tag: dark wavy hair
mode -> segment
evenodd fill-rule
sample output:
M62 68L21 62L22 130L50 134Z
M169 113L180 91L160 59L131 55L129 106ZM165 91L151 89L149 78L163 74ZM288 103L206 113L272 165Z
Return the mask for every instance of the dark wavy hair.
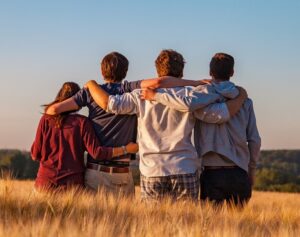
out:
M45 113L49 107L54 104L57 103L61 102L71 97L77 93L80 89L79 85L77 83L71 82L65 82L59 91L54 101L50 103L43 105L45 107L44 109ZM70 111L66 112L53 116L55 120L55 127L60 128L62 127L63 121L66 116L71 113L74 112L79 111L77 110L75 111Z
M107 80L109 80L112 82L120 82L126 77L128 69L129 63L128 59L123 55L117 52L113 52L108 54L102 59L101 65L101 69L103 77Z
M228 80L233 75L234 69L234 59L231 55L224 53L216 53L212 58L210 64L210 75L214 77L215 79Z

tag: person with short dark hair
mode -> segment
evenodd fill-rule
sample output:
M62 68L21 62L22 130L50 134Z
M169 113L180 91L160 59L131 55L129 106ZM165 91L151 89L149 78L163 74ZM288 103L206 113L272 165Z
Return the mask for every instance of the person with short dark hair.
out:
M92 158L96 160L112 160L113 157L119 156L124 154L124 149L121 147L106 147L100 146L100 144L89 119L81 115L75 114L76 110L52 116L44 114L40 120L35 139L31 149L31 153L32 159L40 162L40 164L35 184L35 189L41 190L61 191L71 187L84 188L84 173L85 169L84 158L84 152L88 151ZM45 105L45 110L55 103L63 101L75 95L81 89L76 83L70 82L65 82L59 91L54 101L49 104ZM129 143L126 147L127 153L136 153L138 149L137 143Z
M101 65L101 70L102 74L106 81L108 81L116 83L120 83L126 76L128 70L129 62L127 58L123 55L117 52L112 52L104 57L102 60Z
M212 58L210 64L210 74L212 77L213 78L217 78L220 80L225 81L229 81L230 79L230 77L232 77L234 73L234 59L231 55L224 53L216 53Z
M252 99L246 99L239 111L225 123L218 124L207 123L207 121L199 120L196 122L194 134L195 145L198 153L202 160L203 171L200 178L201 186L201 199L213 201L218 204L225 201L230 202L236 205L243 205L251 198L251 191L254 181L255 169L257 161L259 157L261 142L256 123ZM203 109L201 109L202 101L199 92L211 94L211 93L220 95L219 102L226 102L238 96L239 92L235 84L229 81L234 73L234 58L228 54L222 53L217 53L212 58L210 64L210 73L212 80L210 84L198 86L192 96L184 96L172 95L165 93L156 93L145 95L150 100L153 96L156 101L177 110L188 112L203 113Z
M135 90L130 93L125 93L122 95L109 95L106 91L99 87L95 81L91 81L86 84L95 102L109 113L120 114L136 114L138 118L138 128L140 155L141 187L141 195L143 200L159 200L164 197L169 196L174 200L185 199L197 200L199 191L199 182L198 169L200 165L196 150L191 141L191 136L195 123L195 117L198 116L191 113L183 113L156 102L141 100L141 90ZM183 56L179 53L173 50L163 50L158 56L156 60L156 68L158 76L165 76L182 77L185 62ZM225 122L229 117L229 113L226 104L213 104L211 107L207 107L201 115L199 114L204 121L211 122ZM189 95L191 88L177 87L166 89L158 89L160 92L173 93L179 96ZM203 107L216 101L220 98L218 94L203 94L201 102ZM239 104L242 104L243 99L239 98Z

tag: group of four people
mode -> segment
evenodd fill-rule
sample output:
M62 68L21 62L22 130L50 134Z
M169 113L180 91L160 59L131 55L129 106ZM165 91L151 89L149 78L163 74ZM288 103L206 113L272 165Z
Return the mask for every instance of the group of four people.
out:
M32 158L41 162L35 184L36 188L51 189L64 189L71 186L83 186L96 191L103 188L107 192L121 193L127 195L134 194L134 185L130 167L130 160L135 159L135 154L139 149L141 180L141 197L145 200L158 200L168 195L174 200L185 199L197 200L200 192L201 199L217 202L232 201L237 204L247 202L251 196L256 164L260 149L260 139L256 124L252 101L248 99L246 91L229 81L234 72L234 58L228 54L218 53L212 59L210 65L211 80L194 81L182 79L185 61L181 54L173 50L162 50L155 62L158 77L133 82L123 81L126 76L129 63L125 56L116 52L106 55L101 62L101 69L105 84L99 85L94 81L88 81L82 90L76 83L65 83L54 101L45 107L45 113L41 118L36 137L32 147ZM89 119L74 113L84 106L89 108ZM84 165L84 151L88 152L87 163ZM191 138L194 130L194 139ZM139 147L136 143L137 136Z

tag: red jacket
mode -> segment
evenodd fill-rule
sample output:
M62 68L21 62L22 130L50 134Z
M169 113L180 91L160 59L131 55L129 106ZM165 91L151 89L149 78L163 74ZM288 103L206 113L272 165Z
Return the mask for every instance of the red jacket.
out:
M85 169L84 160L84 152L87 151L94 159L108 159L112 158L112 148L105 147L101 147L94 131L92 124L86 117L75 114L71 114L64 118L63 124L61 128L56 128L53 116L47 115L43 115L41 119L37 130L36 137L31 149L32 159L40 162L40 165L36 181L36 186L40 187L51 188L51 187L75 185L83 185L84 181L84 173Z

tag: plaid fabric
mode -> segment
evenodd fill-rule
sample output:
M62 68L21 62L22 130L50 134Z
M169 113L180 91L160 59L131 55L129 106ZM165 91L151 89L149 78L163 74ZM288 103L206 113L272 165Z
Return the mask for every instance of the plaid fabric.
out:
M184 199L190 199L197 200L199 193L199 174L197 170L194 174L183 174L167 176L153 177L148 177L141 175L141 196L142 200L158 200L165 197L170 197L175 200Z

